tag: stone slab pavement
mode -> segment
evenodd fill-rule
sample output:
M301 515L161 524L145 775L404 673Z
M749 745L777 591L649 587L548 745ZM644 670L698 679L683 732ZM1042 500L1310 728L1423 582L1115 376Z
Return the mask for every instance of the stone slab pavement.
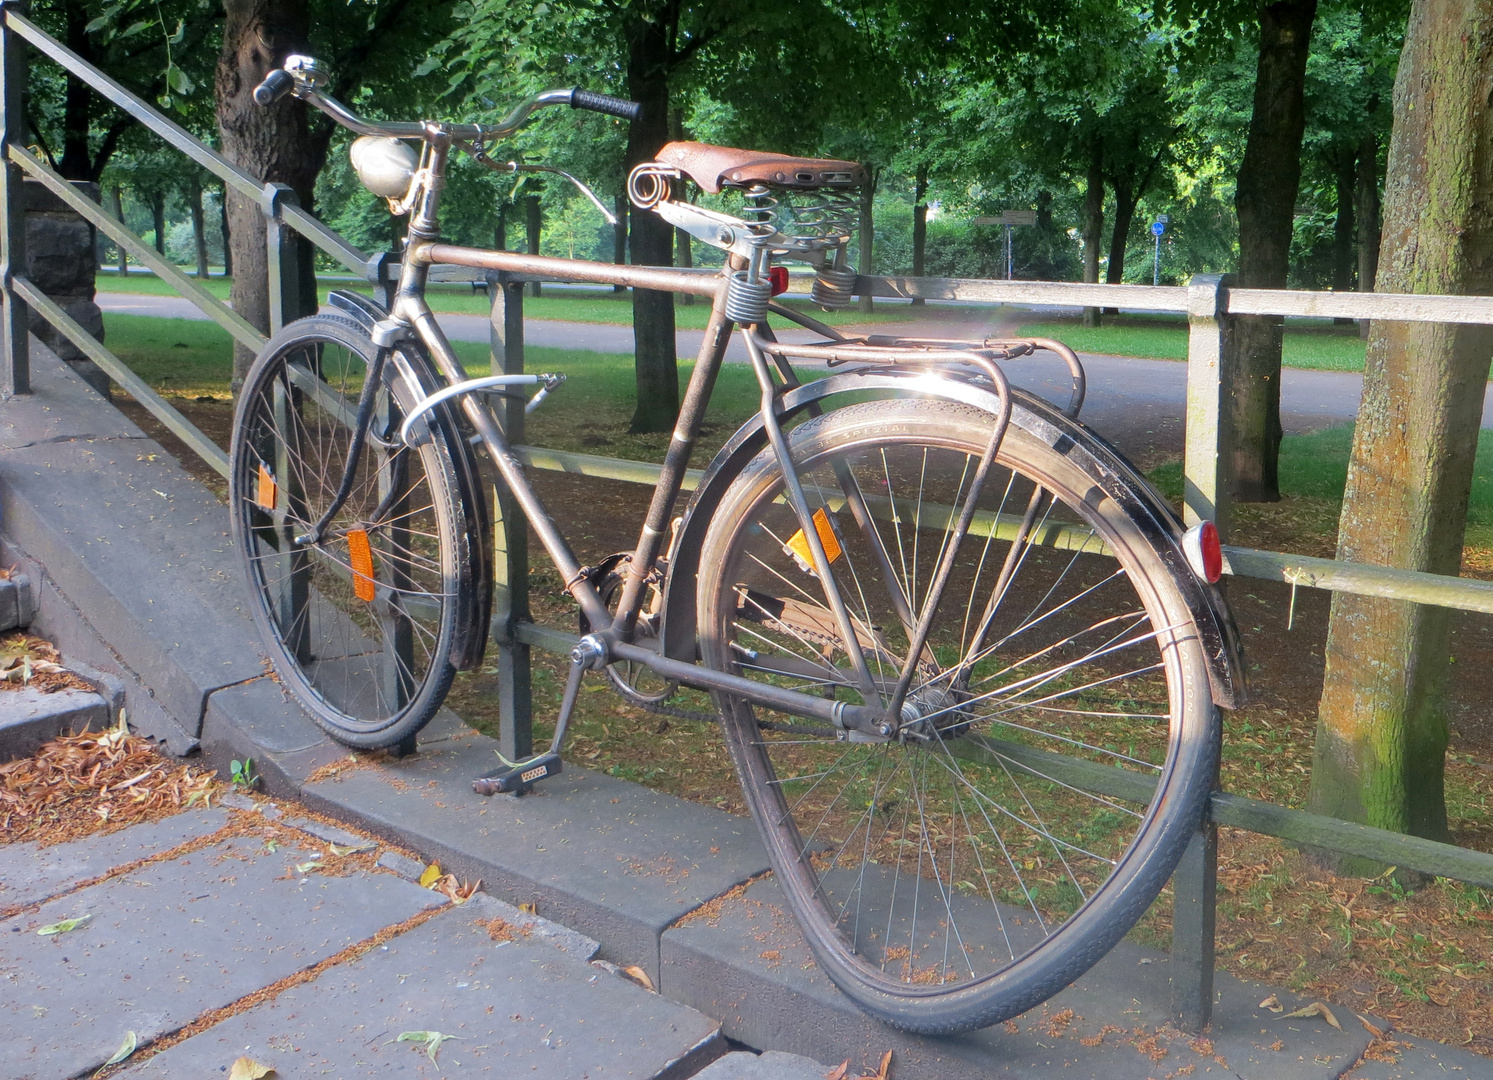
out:
M386 862L418 873L425 864L360 833L299 815L296 808L233 795L222 806L42 849L30 844L0 847L0 873L14 897L0 928L0 1072L6 1080L66 1080L96 1072L133 1032L139 1049L109 1075L149 1078L223 1075L241 1054L276 1069L276 1077L424 1077L521 1072L545 1080L626 1077L683 1080L723 1057L728 1069L711 1077L823 1076L826 1068L813 1060L777 1055L788 1071L752 1072L756 1054L730 1053L716 1020L649 990L609 963L593 962L598 942L480 892L461 905L380 866ZM405 1032L440 1032L449 1037L436 1048L398 1038ZM86 915L76 929L44 936L36 931ZM346 841L373 849L339 857L329 845Z

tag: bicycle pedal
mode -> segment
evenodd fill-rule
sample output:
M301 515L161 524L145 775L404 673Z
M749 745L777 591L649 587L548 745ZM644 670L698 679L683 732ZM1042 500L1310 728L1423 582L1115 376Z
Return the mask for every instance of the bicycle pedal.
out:
M513 767L485 775L474 780L472 786L477 794L489 796L499 793L521 795L530 790L535 784L558 774L563 770L559 753L550 752Z

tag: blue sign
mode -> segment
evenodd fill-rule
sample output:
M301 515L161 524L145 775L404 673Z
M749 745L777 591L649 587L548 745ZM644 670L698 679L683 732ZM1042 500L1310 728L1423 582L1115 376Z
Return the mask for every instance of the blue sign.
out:
M1151 224L1150 229L1154 236L1160 237L1165 232L1165 223L1161 221L1156 221Z

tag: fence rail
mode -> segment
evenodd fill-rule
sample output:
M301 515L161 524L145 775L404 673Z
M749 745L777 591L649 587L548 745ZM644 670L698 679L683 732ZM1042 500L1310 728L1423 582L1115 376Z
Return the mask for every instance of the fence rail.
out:
M33 177L189 298L244 346L258 349L266 337L86 198L26 149L22 93L26 80L25 44L62 66L243 197L254 199L264 216L269 253L271 332L295 312L299 292L290 240L298 234L375 285L386 285L398 256L360 252L300 207L288 189L253 178L57 42L17 12L14 0L0 0L0 347L0 394L29 393L27 307L53 325L220 474L228 469L223 452L25 277L23 174ZM859 276L854 290L861 296L1039 305L1100 306L1189 316L1184 513L1189 520L1212 519L1226 532L1229 520L1226 391L1232 374L1231 320L1243 314L1493 324L1493 298L1235 289L1226 276L1202 275L1183 287ZM1195 1030L1208 1023L1212 1002L1217 825L1221 824L1493 888L1493 855L1350 823L1219 791L1212 796L1211 810L1174 876L1173 1013L1177 1022ZM530 750L529 648L568 653L576 635L528 619L527 525L501 490L495 499L497 548L493 640L497 646L503 752L516 758ZM1493 583L1227 546L1228 572L1293 584L1493 614ZM1077 787L1143 801L1145 780L1125 771L1013 744L992 742L983 750L1014 766L1065 777ZM514 374L523 371L523 281L531 279L489 271L493 373ZM658 465L516 445L527 466L643 484L656 482ZM502 420L512 442L523 444L522 408L504 407ZM692 491L702 474L693 469L684 483Z

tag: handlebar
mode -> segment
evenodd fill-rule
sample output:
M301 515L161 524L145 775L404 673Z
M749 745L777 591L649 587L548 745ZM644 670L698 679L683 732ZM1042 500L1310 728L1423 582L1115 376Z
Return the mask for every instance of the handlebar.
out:
M315 106L341 125L359 134L399 138L424 138L428 126L422 122L374 122L361 117L319 89L326 77L309 58L294 56L286 59L284 67L271 71L253 92L255 102L266 108L291 93ZM528 97L497 125L452 124L441 127L453 140L480 141L503 138L522 126L537 109L552 105L569 105L573 108L594 111L628 120L636 120L641 112L641 104L575 87L574 89L548 91Z

